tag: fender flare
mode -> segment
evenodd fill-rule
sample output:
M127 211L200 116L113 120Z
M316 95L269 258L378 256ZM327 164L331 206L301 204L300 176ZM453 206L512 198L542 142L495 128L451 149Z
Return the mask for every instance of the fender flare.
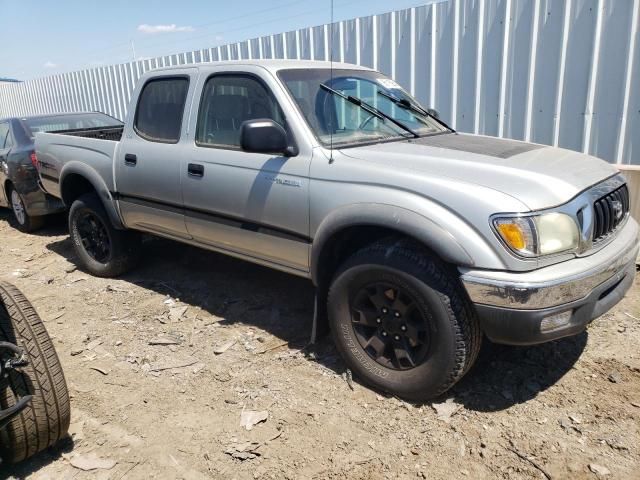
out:
M432 220L410 210L386 204L366 203L368 204L355 204L342 207L330 213L322 222L318 228L312 244L310 259L310 273L314 284L318 285L320 270L320 260L324 248L333 236L346 228L358 226L376 226L391 229L416 239L429 248L445 261L458 266L474 265L474 261L468 253L452 234Z
M119 229L126 229L118 212L117 204L105 182L98 172L93 169L85 163L72 161L64 165L60 174L60 193L64 202L64 189L65 183L70 175L78 175L82 177L92 185L103 205L111 221L114 228ZM65 204L69 209L71 205L68 205Z

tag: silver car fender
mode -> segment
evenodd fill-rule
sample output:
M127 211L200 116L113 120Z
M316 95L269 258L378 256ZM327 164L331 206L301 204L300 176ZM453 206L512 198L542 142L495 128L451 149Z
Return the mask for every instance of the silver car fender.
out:
M102 177L98 172L85 163L78 161L71 161L63 166L60 175L60 190L63 201L69 209L71 206L66 192L69 186L68 182L73 182L76 175L90 183L100 199L114 227L118 229L125 229L118 211L117 203Z
M391 205L372 203L359 203L340 207L328 214L321 222L314 236L311 252L310 267L312 280L317 284L321 268L323 250L331 238L344 229L356 226L377 226L394 230L400 233L414 238L433 251L443 260L456 266L475 265L473 258L457 238L442 225L435 221L411 210ZM466 242L470 241L486 243L479 235L475 234L473 239L465 238ZM497 265L503 264L496 254L490 261Z

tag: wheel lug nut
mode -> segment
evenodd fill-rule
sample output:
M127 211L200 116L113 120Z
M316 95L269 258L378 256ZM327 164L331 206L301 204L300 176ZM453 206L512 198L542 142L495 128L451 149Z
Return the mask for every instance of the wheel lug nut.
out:
M394 312L394 316L397 318L401 317L400 316L400 313L398 312Z
M402 331L406 331L407 329L408 328L404 325L402 325L401 328Z
M387 312L388 314L388 309L384 307L382 309L382 313L386 314Z
M381 322L381 318L377 317L379 318L376 318L376 323L380 324Z
M400 336L396 335L395 334L394 338L397 342L398 341L400 340Z
M382 331L382 336L386 337L387 336L387 332L386 331Z

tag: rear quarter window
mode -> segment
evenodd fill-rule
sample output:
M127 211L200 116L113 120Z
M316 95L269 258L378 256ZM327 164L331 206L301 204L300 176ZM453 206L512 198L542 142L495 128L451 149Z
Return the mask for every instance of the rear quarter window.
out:
M134 124L134 128L137 134L146 140L165 143L175 143L179 141L183 115L189 84L189 79L184 77L155 78L147 82L141 92L137 106Z

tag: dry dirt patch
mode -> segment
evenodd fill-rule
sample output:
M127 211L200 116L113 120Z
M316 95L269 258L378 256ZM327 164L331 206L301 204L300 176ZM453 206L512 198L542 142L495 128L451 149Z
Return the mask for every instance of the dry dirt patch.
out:
M412 405L364 388L355 378L350 389L344 367L328 339L309 347L313 291L307 281L208 252L156 238L146 242L141 267L119 280L97 279L77 270L62 218L34 236L22 234L10 227L6 211L0 214L0 276L21 287L45 321L62 361L72 396L72 437L65 443L0 475L38 479L255 478L348 478L352 479L437 478L637 478L640 461L640 307L637 284L624 301L582 335L538 347L516 348L485 345L475 368L450 393L433 404Z

